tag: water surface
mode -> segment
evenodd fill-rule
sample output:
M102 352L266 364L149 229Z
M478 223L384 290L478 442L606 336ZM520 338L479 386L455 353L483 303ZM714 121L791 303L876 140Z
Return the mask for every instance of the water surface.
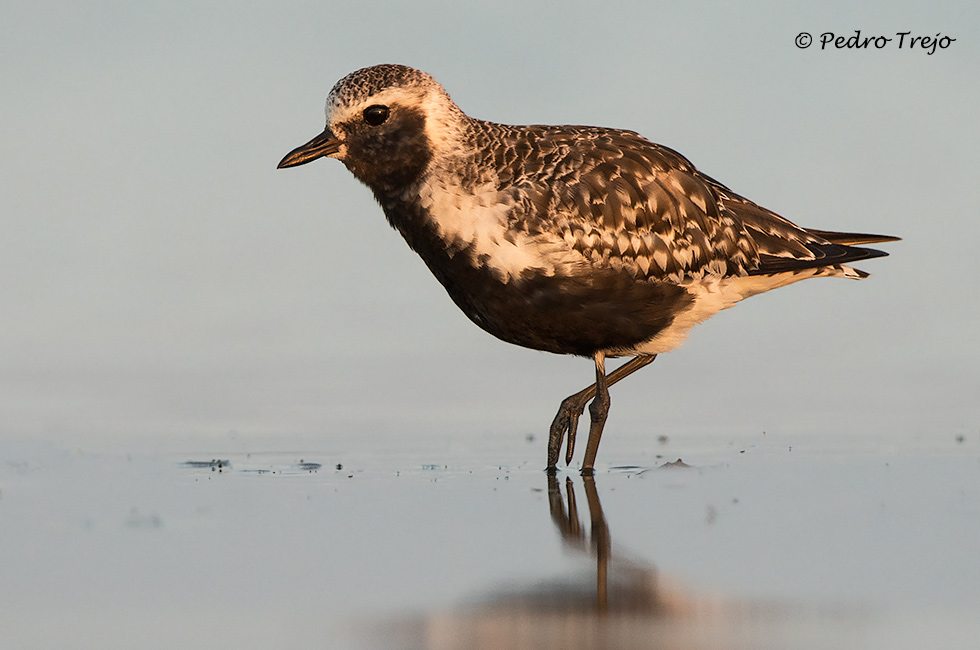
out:
M970 648L980 636L980 561L980 439L832 435L693 436L656 442L622 434L605 439L594 481L565 470L552 480L541 469L545 441L515 434L404 437L364 434L358 436L181 438L81 447L35 440L5 440L0 443L0 622L4 648L269 648L295 646L333 648L743 648ZM686 467L662 467L681 459Z

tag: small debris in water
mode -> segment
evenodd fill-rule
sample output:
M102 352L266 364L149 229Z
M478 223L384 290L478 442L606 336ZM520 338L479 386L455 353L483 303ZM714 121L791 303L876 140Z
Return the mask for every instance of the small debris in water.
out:
M668 436L664 435L660 435L657 439L660 445L665 445L668 443Z
M337 463L335 469L337 470L341 470L343 469L343 465L341 463Z
M221 472L225 469L231 469L231 464L229 460L213 459L209 461L186 461L183 466L194 468L209 468L213 471Z
M657 469L685 469L693 467L683 462L679 457L676 461L672 462L666 462Z
M716 522L718 516L718 512L716 508L712 505L708 505L706 511L706 524L710 525Z

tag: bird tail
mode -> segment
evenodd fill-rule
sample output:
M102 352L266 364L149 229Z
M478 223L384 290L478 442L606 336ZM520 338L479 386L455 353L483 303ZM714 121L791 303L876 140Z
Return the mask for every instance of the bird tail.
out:
M834 244L849 246L860 246L868 244L901 241L899 237L872 234L846 233L830 231L825 231L813 229L806 229L807 232L813 235L824 239Z

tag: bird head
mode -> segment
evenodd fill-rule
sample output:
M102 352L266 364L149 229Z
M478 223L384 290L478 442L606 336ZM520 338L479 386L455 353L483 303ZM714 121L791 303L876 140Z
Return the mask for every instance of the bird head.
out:
M388 64L360 69L341 79L329 93L326 104L326 128L321 134L287 154L279 164L279 169L298 166L322 157L331 157L342 161L357 178L376 191L395 188L410 183L422 174L438 149L446 147L456 136L465 117L442 87L428 74L405 66Z

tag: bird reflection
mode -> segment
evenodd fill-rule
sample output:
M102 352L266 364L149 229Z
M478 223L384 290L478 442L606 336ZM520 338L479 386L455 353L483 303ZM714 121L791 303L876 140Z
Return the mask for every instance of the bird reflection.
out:
M580 477L588 510L588 526L581 523L575 483L570 477L565 480L564 491L554 474L547 477L547 490L550 515L566 548L595 561L594 580L591 568L586 576L543 582L533 586L491 593L475 604L446 612L433 614L400 627L395 634L399 647L447 650L523 649L660 648L679 647L666 639L677 639L674 634L664 634L663 626L673 620L686 618L685 599L663 586L653 566L628 561L612 553L611 537L593 477Z
M608 612L608 566L611 543L608 526L604 517L593 477L582 477L590 514L590 537L587 538L579 522L573 482L570 478L566 478L567 510L563 500L557 477L549 473L548 478L548 493L551 516L562 537L562 541L567 547L593 554L596 559L596 610L600 613Z
M585 531L580 523L574 484L570 477L565 480L565 500L556 476L548 474L548 494L551 517L557 528L566 547L593 556L596 564L596 580L594 610L599 615L609 614L610 602L609 572L611 556L611 538L593 477L583 476L582 481L589 512L589 533ZM652 614L665 608L657 588L657 576L654 568L630 564L622 576L617 575L613 583L614 611L645 611Z
M590 569L586 578L557 580L490 593L471 604L415 617L376 631L371 648L401 648L407 650L579 650L594 649L719 650L799 647L801 638L813 642L805 647L824 648L848 647L846 641L861 633L861 620L836 608L828 611L795 608L782 603L743 602L689 593L663 577L652 565L628 560L612 551L612 540L593 477L579 477L588 510L588 526L581 522L576 482L567 477L563 487L554 475L547 476L547 491L550 516L566 548L589 558ZM590 567L595 562L594 578Z

